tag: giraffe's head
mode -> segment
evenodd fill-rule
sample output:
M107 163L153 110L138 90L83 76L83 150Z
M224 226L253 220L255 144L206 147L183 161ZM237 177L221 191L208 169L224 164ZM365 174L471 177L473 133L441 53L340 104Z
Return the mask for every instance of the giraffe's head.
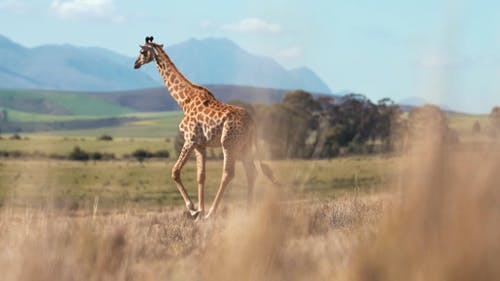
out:
M150 62L154 60L157 55L157 51L153 48L156 46L163 47L163 45L153 43L153 38L154 37L150 36L145 38L145 45L140 45L140 53L136 61L135 60L134 68L137 69L141 67L141 66Z

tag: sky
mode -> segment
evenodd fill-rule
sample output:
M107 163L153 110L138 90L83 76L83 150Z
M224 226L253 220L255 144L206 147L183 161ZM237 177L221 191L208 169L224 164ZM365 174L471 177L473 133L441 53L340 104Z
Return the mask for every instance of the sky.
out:
M90 0L0 0L0 33L21 44L30 47L46 44L66 44L104 47L134 58L146 35L153 35L155 40L168 46L193 38L219 37L228 38L250 53L271 57L286 68L309 67L319 75L334 92L349 91L364 94L374 102L387 96L397 102L409 97L420 97L431 103L443 105L455 110L473 113L488 113L494 105L500 106L500 1L492 0L425 0L413 1L379 0L308 0L266 0L222 1L166 0L160 1Z

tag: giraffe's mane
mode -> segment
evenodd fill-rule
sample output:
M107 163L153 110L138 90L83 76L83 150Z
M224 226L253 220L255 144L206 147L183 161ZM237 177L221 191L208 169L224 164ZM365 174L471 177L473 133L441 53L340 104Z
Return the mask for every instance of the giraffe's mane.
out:
M182 74L175 65L167 54L162 47L163 45L155 43L149 42L146 44L151 46L157 51L158 55L163 57L166 61L172 65L174 69L178 72L182 79L186 81L192 86L200 90L205 90L213 96L213 94L205 87L193 83Z

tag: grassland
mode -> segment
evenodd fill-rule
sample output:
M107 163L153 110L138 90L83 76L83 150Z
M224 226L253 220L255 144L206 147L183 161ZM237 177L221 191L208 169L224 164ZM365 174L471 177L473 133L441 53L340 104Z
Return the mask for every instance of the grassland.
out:
M0 99L2 102L2 107L19 111L32 112L48 115L103 116L115 116L135 112L132 109L108 102L101 99L80 94L81 93L60 92L25 90L10 90L0 89Z
M122 206L139 205L156 207L180 202L180 197L170 178L170 171L175 157L174 140L182 113L177 111L156 113L129 113L121 116L138 118L138 121L130 122L118 127L81 130L46 132L21 135L22 140L11 140L7 134L0 142L0 150L9 151L18 151L30 155L67 155L77 146L88 152L112 153L120 160L139 148L153 152L166 149L173 156L167 161L149 161L142 164L133 160L122 160L85 163L28 158L19 160L2 159L0 169L0 182L4 183L1 194L4 199L10 194L17 194L14 198L36 198L43 201L52 196L63 202L77 202L71 204L92 204L94 198L99 197L103 206ZM394 174L398 173L400 157L392 156L366 156L362 157L349 157L318 161L298 160L272 162L278 177L282 179L293 192L307 198L328 198L356 191L364 192L378 190L396 180ZM449 119L450 125L459 135L461 143L491 143L495 141L488 134L488 117L456 114L450 114ZM220 161L208 161L208 187L209 197L213 195L220 179L221 165ZM245 193L245 179L242 169L238 166L238 173L227 196L231 198L241 198ZM195 166L191 160L184 169L183 176L191 194L195 195ZM472 132L472 124L477 121L481 123L482 132L477 133ZM96 138L104 134L113 136L113 141L100 141Z
M137 121L127 122L119 126L94 128L95 129L63 130L31 133L25 134L31 138L35 138L39 136L59 138L69 137L94 138L106 134L114 137L130 139L150 138L174 138L178 131L178 127L183 115L181 111L173 111L169 112L132 113L120 115L114 117L135 117ZM102 116L61 116L32 114L27 116L20 115L18 120L23 120L27 122L32 122L30 118L36 118L36 120L58 121L79 120L97 120L102 118Z
M55 201L64 206L90 206L97 196L104 207L125 208L132 206L139 206L153 208L180 203L182 199L170 177L173 161L148 161L141 163L134 161L105 161L84 163L71 161L41 160L26 159L22 160L0 160L0 172L1 200L14 200L19 204L27 202L42 204ZM374 156L358 158L354 157L338 159L330 161L274 161L270 163L280 181L288 187L286 191L300 198L329 198L357 192L364 193L374 192L384 184L389 184L397 168L398 158ZM242 168L238 163L236 177L225 195L228 200L244 201L246 194L246 179ZM209 198L213 197L218 186L221 173L221 161L207 161L207 192ZM196 169L194 161L190 161L183 170L183 180L190 194L196 199ZM269 187L269 182L260 176L256 186L257 193ZM390 165L395 169L387 169Z

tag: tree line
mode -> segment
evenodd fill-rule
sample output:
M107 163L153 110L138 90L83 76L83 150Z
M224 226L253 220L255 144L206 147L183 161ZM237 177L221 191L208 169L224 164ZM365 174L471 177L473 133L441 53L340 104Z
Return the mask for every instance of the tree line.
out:
M314 97L311 93L300 90L287 93L281 102L273 105L251 104L240 101L233 102L233 104L246 108L253 116L257 123L259 140L268 145L270 157L277 159L298 158L329 158L348 153L358 153L362 154L388 151L392 149L394 132L400 125L401 108L391 100L386 98L374 103L366 97L360 94L350 94L340 98L329 96Z

